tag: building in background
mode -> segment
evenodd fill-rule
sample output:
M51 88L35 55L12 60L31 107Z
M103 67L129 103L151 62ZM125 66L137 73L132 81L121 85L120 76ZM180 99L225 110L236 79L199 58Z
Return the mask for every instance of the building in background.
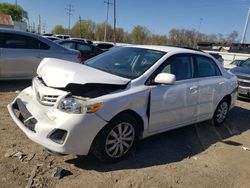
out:
M10 15L2 14L0 14L0 28L13 29L14 29L14 23Z
M11 16L9 15L4 14L0 14L0 29L3 28L9 29L13 29L21 31L27 31L27 23L25 22L13 21Z

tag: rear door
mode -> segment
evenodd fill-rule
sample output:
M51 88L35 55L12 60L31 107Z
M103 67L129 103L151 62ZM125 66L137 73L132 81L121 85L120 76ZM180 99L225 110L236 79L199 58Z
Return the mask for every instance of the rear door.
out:
M205 56L199 55L195 55L196 59L197 69L197 76L199 84L199 88L198 107L198 114L199 120L207 119L212 116L215 109L220 100L224 97L224 92L226 88L226 79L223 77L221 72L217 65L212 58Z
M31 37L19 34L9 33L5 33L4 36L2 52L0 61L1 67L1 77L8 78L28 78L33 77L36 73L36 69L41 61L43 57L42 57L40 49L42 45L39 40L36 39Z
M174 128L192 122L196 119L197 114L198 86L198 82L197 78L194 78L194 74L195 70L192 55L188 54L179 54L171 57L163 64L155 74L154 77L160 73L170 73L176 75L176 83L173 85L167 85L159 84L151 86L150 116L149 128L150 132L157 132L165 130Z

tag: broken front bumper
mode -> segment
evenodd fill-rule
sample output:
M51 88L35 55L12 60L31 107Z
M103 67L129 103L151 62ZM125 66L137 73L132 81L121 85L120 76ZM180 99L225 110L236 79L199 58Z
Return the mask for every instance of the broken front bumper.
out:
M63 112L53 107L44 106L38 102L36 97L31 87L29 87L21 92L17 97L12 103L8 105L8 110L11 116L14 121L18 126L30 139L39 144L52 151L59 153L66 154L70 154L87 155L94 139L97 133L108 123L102 119L94 114L71 114ZM62 140L58 142L54 138L60 137L60 131L63 135ZM51 135L54 135L53 139ZM54 134L56 131L57 135Z

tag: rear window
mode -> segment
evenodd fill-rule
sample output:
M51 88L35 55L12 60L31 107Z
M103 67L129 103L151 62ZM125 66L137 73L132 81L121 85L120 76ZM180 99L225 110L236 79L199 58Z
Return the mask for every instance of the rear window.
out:
M221 75L221 73L218 67L214 61L210 58L203 56L196 56L197 65L198 71L198 77L206 77L217 76Z

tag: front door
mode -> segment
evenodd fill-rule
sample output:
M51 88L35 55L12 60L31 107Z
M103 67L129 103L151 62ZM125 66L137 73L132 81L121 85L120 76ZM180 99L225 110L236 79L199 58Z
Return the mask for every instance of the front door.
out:
M198 79L194 77L194 64L192 56L188 54L181 54L172 56L156 71L156 75L160 73L170 73L176 75L176 83L172 85L165 85L161 84L155 85L151 85L150 117L149 124L149 132L159 132L193 122L196 118L197 114L198 92Z

